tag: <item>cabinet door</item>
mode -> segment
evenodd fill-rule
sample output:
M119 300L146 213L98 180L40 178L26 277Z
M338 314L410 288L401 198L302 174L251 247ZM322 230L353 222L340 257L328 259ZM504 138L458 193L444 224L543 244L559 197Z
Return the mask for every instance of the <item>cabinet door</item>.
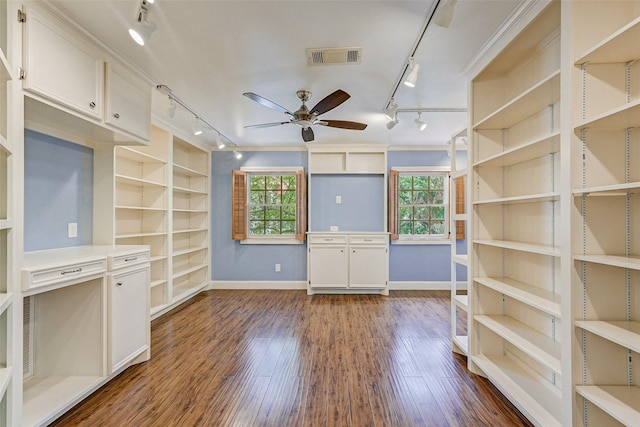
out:
M350 266L349 273L349 279L350 287L355 288L383 288L387 286L388 256L386 247L352 247L350 250L349 262Z
M149 269L148 265L142 268L109 275L110 317L110 367L112 372L116 370L146 349L149 344L150 331L149 308Z
M24 26L23 55L26 74L24 88L93 118L102 119L102 99L103 63L97 50L82 34L72 29L63 21L36 7L32 7L27 10L27 18Z
M315 246L309 249L309 279L311 287L320 288L346 288L348 277L348 256L346 246L332 247Z
M151 86L138 81L124 70L107 62L106 69L105 122L113 126L146 140L150 140L151 128Z

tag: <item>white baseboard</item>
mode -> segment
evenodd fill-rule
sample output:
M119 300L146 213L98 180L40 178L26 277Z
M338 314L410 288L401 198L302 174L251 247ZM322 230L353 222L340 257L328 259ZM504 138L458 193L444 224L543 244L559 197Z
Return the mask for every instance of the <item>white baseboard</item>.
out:
M391 281L389 283L389 288L391 291L398 290L451 290L451 281Z
M307 281L211 281L210 289L248 290L264 289L273 290L307 290Z

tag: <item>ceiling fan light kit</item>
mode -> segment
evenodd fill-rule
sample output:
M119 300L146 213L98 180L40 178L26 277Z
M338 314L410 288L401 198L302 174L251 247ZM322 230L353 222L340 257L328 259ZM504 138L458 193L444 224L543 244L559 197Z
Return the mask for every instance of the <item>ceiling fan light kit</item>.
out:
M318 116L327 112L337 107L350 98L350 95L341 89L335 91L321 100L310 110L305 103L312 97L312 92L308 90L302 89L295 93L303 104L293 113L281 106L263 97L252 92L245 92L243 95L256 102L266 107L280 112L289 116L287 121L258 124L245 126L245 128L259 128L283 125L284 124L293 124L300 127L302 138L304 142L314 142L315 136L311 126L317 125L344 129L357 130L364 130L367 126L366 124L357 122L338 120L321 120Z
M153 33L156 29L156 23L147 20L148 10L147 5L155 3L155 0L142 0L136 16L136 23L129 29L129 33L132 39L139 45L144 46L148 41Z

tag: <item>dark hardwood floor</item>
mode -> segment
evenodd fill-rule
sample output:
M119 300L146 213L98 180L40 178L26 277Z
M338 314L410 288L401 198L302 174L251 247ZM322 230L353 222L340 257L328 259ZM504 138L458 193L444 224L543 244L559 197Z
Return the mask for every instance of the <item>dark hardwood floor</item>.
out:
M526 426L530 425L488 381L467 371L464 358L452 353L449 335L450 309L448 291L394 291L389 297L360 295L325 295L307 296L304 291L217 291L203 292L182 306L152 323L152 357L150 361L130 368L59 419L54 425L63 426L463 426Z

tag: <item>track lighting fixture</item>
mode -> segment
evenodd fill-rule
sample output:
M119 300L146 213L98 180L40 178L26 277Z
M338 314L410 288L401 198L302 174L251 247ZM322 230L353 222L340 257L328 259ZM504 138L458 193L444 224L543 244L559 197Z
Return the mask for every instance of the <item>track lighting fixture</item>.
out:
M153 21L148 21L147 17L148 13L148 4L154 3L154 1L148 0L142 0L141 4L136 16L136 22L129 30L129 34L136 43L143 46L147 43L152 34L156 29L156 25Z
M216 139L216 144L218 149L222 149L225 147L225 143L222 141L220 133L218 133Z
M387 129L391 130L394 127L399 123L399 121L397 117L397 112L393 119L388 122L386 126L387 128Z
M167 115L168 117L173 119L175 116L176 112L176 108L177 106L173 99L174 98L169 97L169 105L167 108Z
M386 109L384 115L385 113L385 117L389 120L393 120L395 119L397 115L398 105L394 103L394 98L391 98L389 105Z
M174 118L177 104L193 115L194 119L193 129L194 135L201 135L205 130L203 126L206 126L217 133L216 140L216 145L218 149L222 149L227 145L223 142L223 138L230 143L234 147L233 151L236 159L240 159L242 155L237 144L226 137L212 125L205 120L183 101L173 93L171 89L167 86L159 83L156 88L161 94L167 96L169 100L169 105L167 111L169 117Z
M418 112L418 118L416 118L414 122L415 122L419 130L419 131L423 131L426 129L427 125L427 123L421 120L421 112Z
M200 125L200 121L199 117L195 116L195 121L193 125L193 134L196 136L198 136L202 134L203 132L203 130L201 126Z
M410 58L409 59L409 66L411 70L410 72L404 81L404 85L412 88L415 87L417 81L420 65L414 63L414 58L412 57Z

